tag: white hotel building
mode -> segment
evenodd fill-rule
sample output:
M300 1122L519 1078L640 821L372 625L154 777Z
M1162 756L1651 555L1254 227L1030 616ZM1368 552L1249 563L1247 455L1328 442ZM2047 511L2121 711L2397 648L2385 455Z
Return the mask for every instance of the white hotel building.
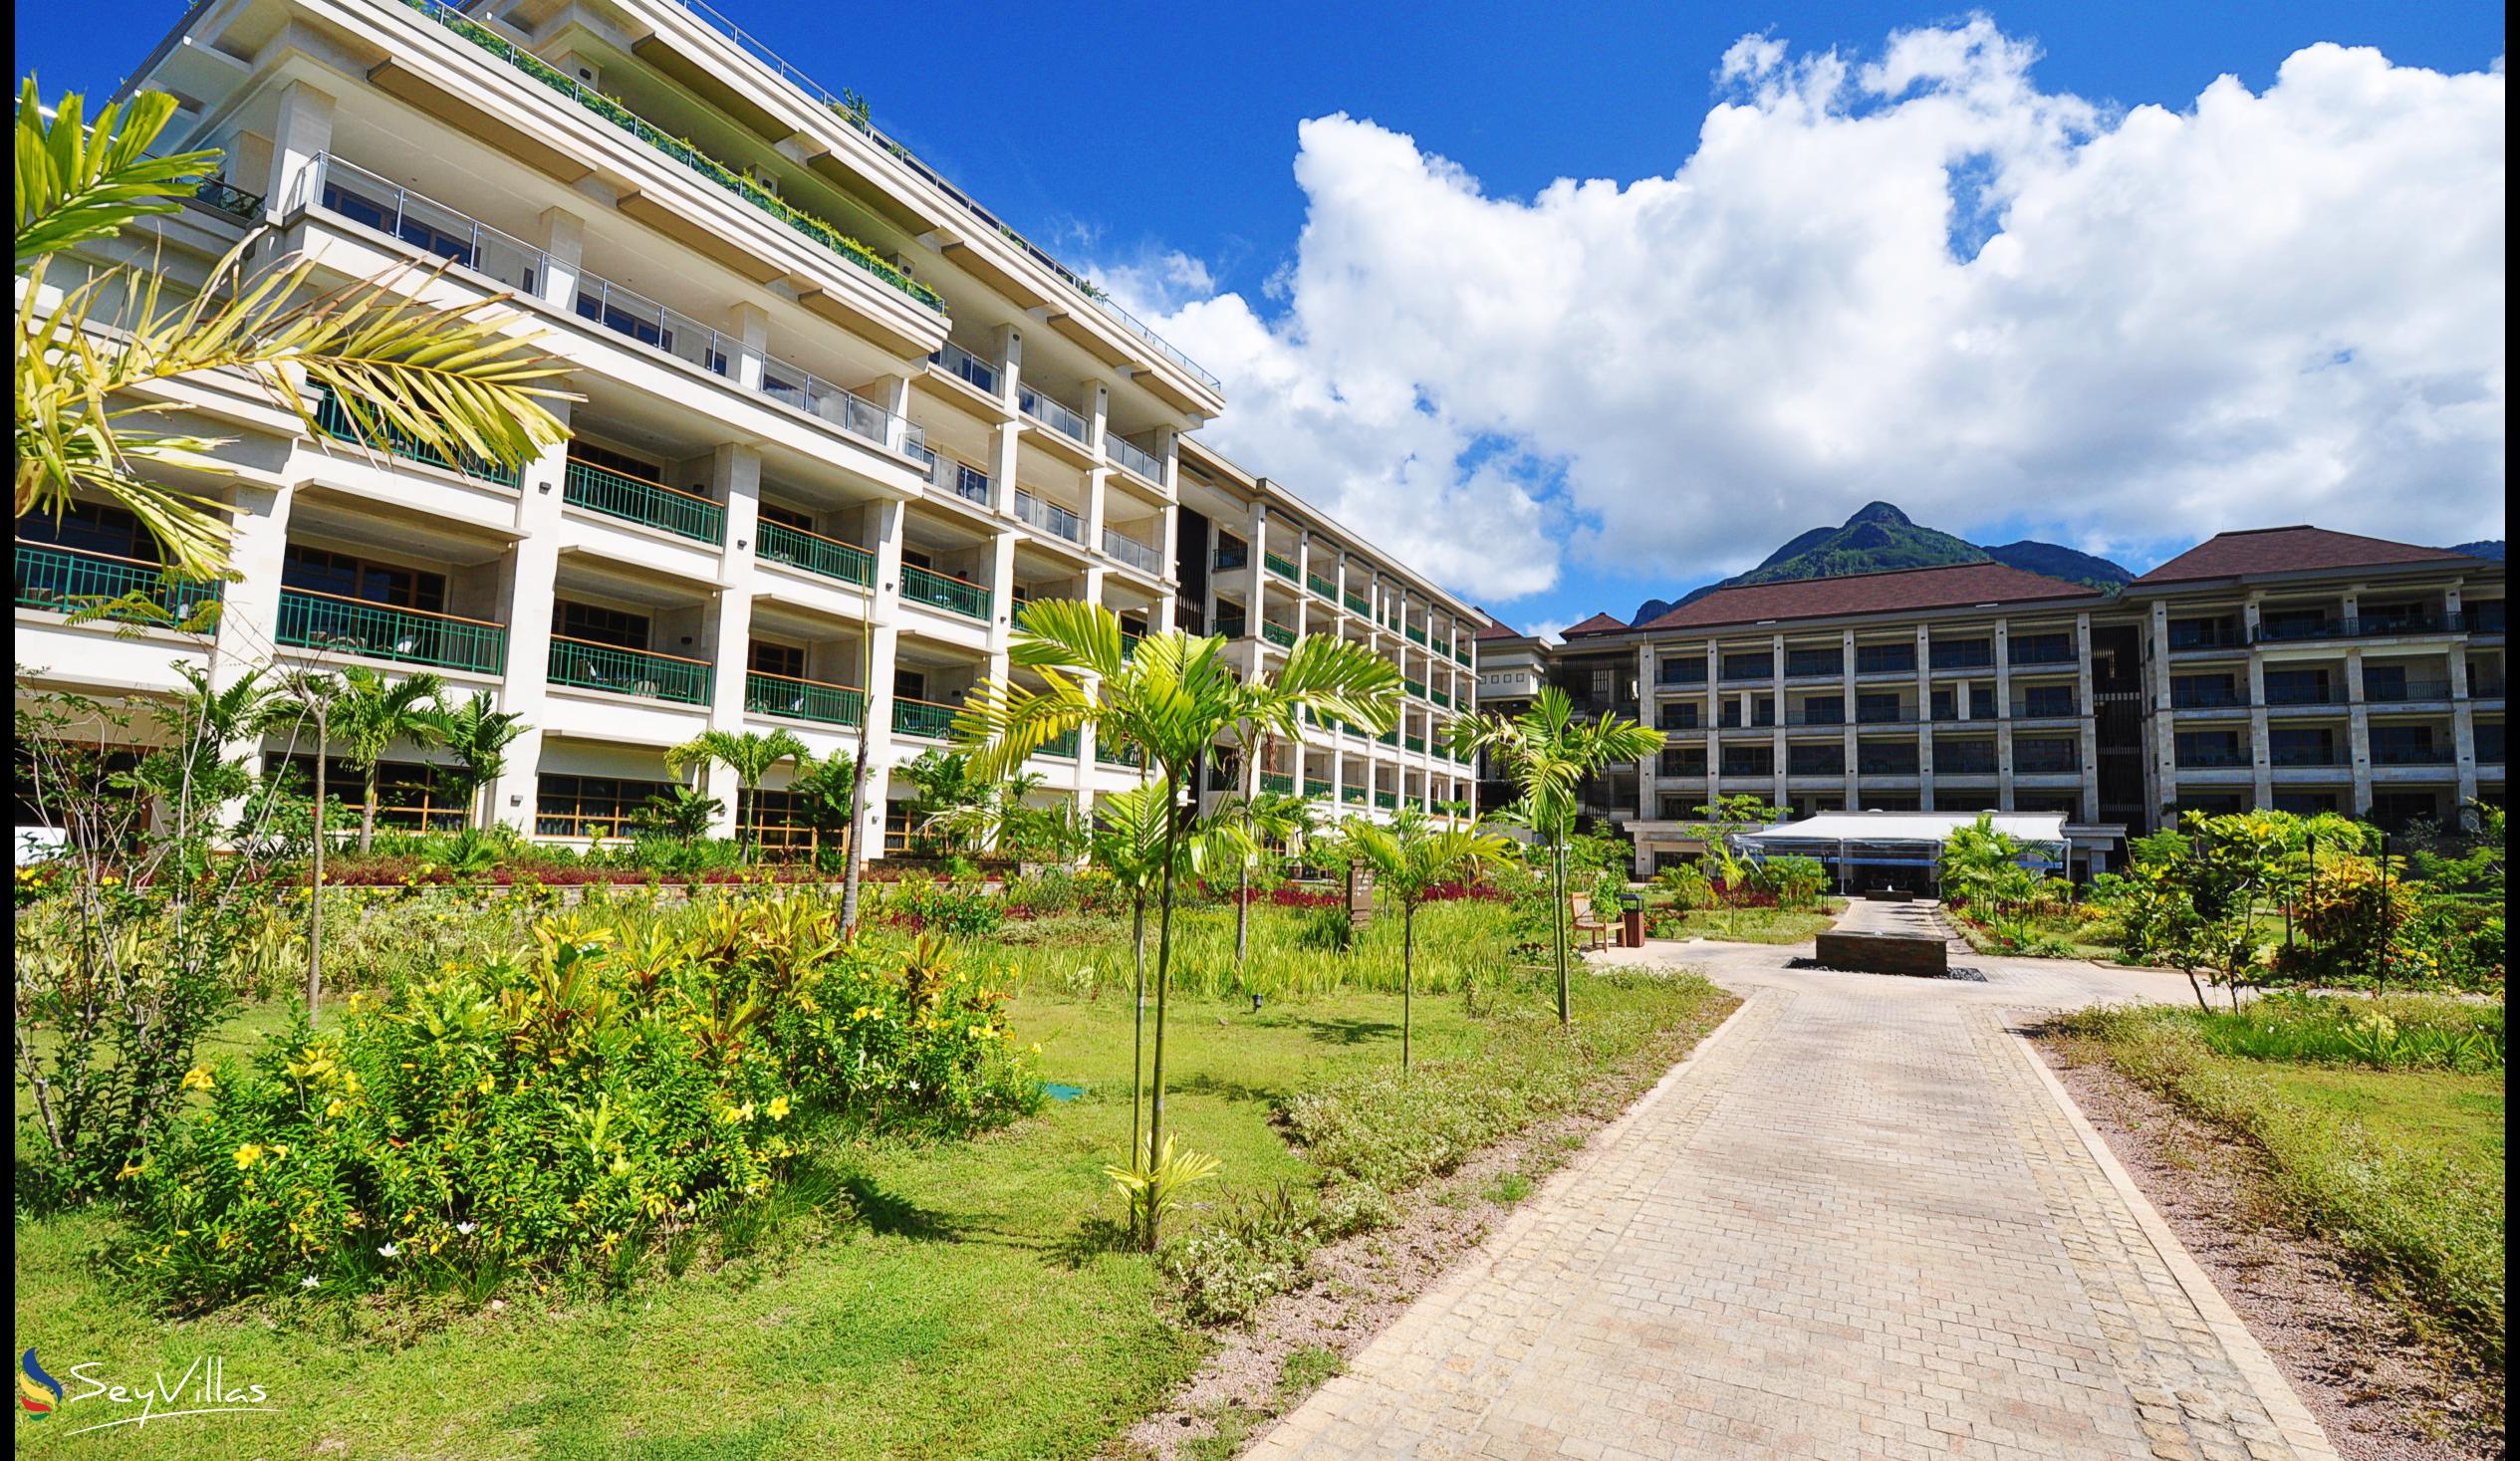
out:
M187 428L229 438L215 471L181 483L235 506L234 569L213 641L64 619L64 600L158 585L147 539L110 508L18 524L20 684L130 698L167 692L187 656L226 676L272 661L439 673L460 693L486 688L529 726L494 794L499 818L547 839L611 838L669 777L660 753L702 730L791 729L821 754L858 748L888 778L867 830L903 831L901 765L935 745L967 689L1005 673L1016 611L1031 598L1105 604L1135 633L1168 624L1232 632L1255 669L1300 631L1337 632L1388 654L1410 686L1401 726L1382 741L1323 727L1317 743L1272 749L1262 776L1356 811L1471 798L1472 775L1436 749L1448 719L1472 703L1472 610L1347 529L1188 439L1225 408L1221 383L808 78L703 5L644 0L201 0L124 84L179 100L163 149L221 148L228 165L184 210L113 247L192 277L255 228L258 261L303 253L336 285L395 270L442 301L508 293L569 369L568 443L513 473L316 434L242 380L187 379L176 392ZM1089 803L1140 774L1090 736L1035 759L1049 795ZM422 750L403 748L383 821L452 823L460 811L425 804Z

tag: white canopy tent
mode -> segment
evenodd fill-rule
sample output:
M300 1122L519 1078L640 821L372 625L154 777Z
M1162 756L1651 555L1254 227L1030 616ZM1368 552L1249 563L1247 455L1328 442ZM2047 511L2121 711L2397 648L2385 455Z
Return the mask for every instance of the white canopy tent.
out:
M1736 850L1755 856L1804 855L1829 863L1842 890L1861 882L1924 887L1934 883L1943 848L1955 831L1974 825L1981 816L1991 817L1993 829L2024 844L2023 865L2042 871L2064 871L2070 843L2063 813L1951 813L1875 811L1828 813L1733 835L1731 841Z

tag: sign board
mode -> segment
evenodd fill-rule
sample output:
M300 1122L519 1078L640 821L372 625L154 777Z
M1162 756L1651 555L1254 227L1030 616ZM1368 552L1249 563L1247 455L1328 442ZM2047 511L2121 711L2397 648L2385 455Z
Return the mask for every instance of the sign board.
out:
M1349 868L1348 901L1352 925L1361 930L1371 923L1374 912L1374 876L1371 866L1357 862Z

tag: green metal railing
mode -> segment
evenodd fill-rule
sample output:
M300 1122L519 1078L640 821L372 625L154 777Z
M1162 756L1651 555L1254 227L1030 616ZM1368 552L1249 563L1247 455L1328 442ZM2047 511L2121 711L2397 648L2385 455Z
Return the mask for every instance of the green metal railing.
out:
M1296 634L1292 628L1269 621L1263 620L1261 624L1261 635L1268 642L1285 647L1292 647L1296 641Z
M1332 795L1333 785L1329 780L1307 777L1304 783L1305 796L1312 798L1323 798Z
M1414 626L1409 626L1404 631L1406 638L1417 645L1424 646L1428 645L1428 634L1424 629Z
M1094 759L1101 764L1134 768L1142 765L1141 754L1136 747L1125 744L1117 745L1099 739Z
M711 666L707 662L554 635L550 648L548 677L551 683L690 704L707 704L710 694Z
M137 596L175 623L187 619L198 606L221 601L223 584L215 580L188 582L172 580L155 564L19 540L15 546L16 603L19 607L71 613L94 605ZM145 616L117 611L112 617Z
M912 566L903 566L900 592L905 599L986 622L990 613L991 592L979 585L948 575Z
M1363 805L1368 802L1369 796L1366 788L1355 786L1350 786L1343 789L1343 800L1347 803Z
M951 724L957 712L954 706L897 696L893 700L892 723L895 733L942 740L949 736Z
M521 482L520 471L492 461L467 457L459 461L414 441L405 433L383 425L376 438L364 431L349 409L328 391L318 395L312 416L320 429L336 439L382 449L388 454L514 488Z
M1395 810L1398 804L1397 793L1378 792L1374 796L1374 805L1380 809L1388 810Z
M1307 573L1305 581L1311 592L1327 601L1336 602L1340 596L1335 583L1318 575Z
M755 671L746 675L746 710L751 713L782 716L855 727L863 722L866 698L863 690L847 686Z
M715 545L724 542L725 508L714 501L570 458L564 470L564 501L598 513L660 529L692 540Z
M1426 697L1435 704L1449 709L1453 703L1452 697L1446 692L1439 690L1429 690Z
M1409 695L1424 699L1427 694L1427 686L1422 682L1404 678L1403 683L1406 691Z
M407 0L414 9L619 127L830 251L835 257L881 280L939 313L946 309L942 297L882 257L864 243L791 206L748 177L633 114L613 98L582 84L439 0Z
M1378 743L1388 746L1397 746L1400 742L1400 732L1395 728L1374 738Z
M1371 616L1371 601L1365 596L1350 593L1343 596L1343 602L1348 609L1361 615Z
M1036 754L1076 759L1079 754L1081 743L1081 733L1074 728L1045 742Z
M1425 751L1427 747L1426 739L1420 735L1411 734L1404 737L1403 744L1409 751L1421 753Z
M280 600L276 640L286 645L394 661L485 673L503 671L506 640L503 624L419 611L317 592L283 589Z
M1264 564L1268 572L1291 583L1298 581L1299 576L1296 563L1292 560L1273 553L1264 553Z
M1287 774L1262 772L1259 778L1260 787L1264 791L1281 794L1290 794L1294 789L1294 778Z
M755 549L758 558L795 567L816 575L861 586L872 585L876 556L863 548L777 523L762 521Z

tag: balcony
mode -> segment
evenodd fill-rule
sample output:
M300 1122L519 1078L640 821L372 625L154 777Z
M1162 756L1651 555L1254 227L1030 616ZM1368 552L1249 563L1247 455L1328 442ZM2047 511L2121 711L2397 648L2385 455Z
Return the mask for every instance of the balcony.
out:
M1387 811L1396 809L1398 805L1397 793L1382 792L1377 791L1374 795L1374 804L1377 808Z
M1261 637L1269 643L1290 649L1295 643L1297 638L1296 632L1291 627L1263 619L1260 624Z
M2174 687L2171 696L2171 707L2178 710L2197 710L2238 708L2244 703L2234 686L2224 685L2198 689L2182 689Z
M1453 706L1454 702L1451 696L1443 690L1430 689L1427 694L1427 698L1436 705L1448 709Z
M1856 670L1859 675L1880 674L1913 674L1917 666L1913 647L1901 645L1873 648L1858 647Z
M2069 642L2062 645L2034 644L2016 640L2009 650L2008 663L2014 667L2076 664L2078 657L2074 644Z
M2272 749L2269 759L2271 766L2285 768L2322 767L2343 767L2346 763L2341 752L2334 746L2287 747L2279 745Z
M1033 754L1072 760L1078 759L1081 746L1081 731L1073 728L1049 738Z
M991 591L980 585L953 576L905 564L901 576L901 596L903 600L942 609L983 622L989 619L991 608Z
M2451 747L2425 744L2411 745L2393 745L2376 743L2372 748L2371 761L2375 767L2434 766L2454 764L2455 757Z
M547 677L552 684L703 706L710 700L711 665L704 661L554 635L551 643Z
M992 398L1001 395L1000 373L995 367L948 342L928 358L931 363Z
M1126 768L1136 768L1142 766L1142 755L1136 747L1124 744L1117 744L1105 739L1098 739L1095 759L1098 764Z
M1015 515L1019 520L1044 532L1073 543L1083 544L1085 537L1085 519L1070 509L1037 497L1019 488L1015 495Z
M1127 440L1107 432L1105 445L1108 454L1118 466L1151 486L1160 488L1165 480L1161 461L1151 453Z
M502 673L506 643L504 625L296 589L282 589L275 639L282 644L328 652L485 674Z
M633 477L573 458L566 462L564 474L564 501L593 512L654 528L713 547L723 543L726 509L713 500Z
M1404 691L1409 695L1419 698L1425 698L1428 687L1422 682L1416 680L1403 678Z
M1860 753L1857 765L1859 776L1914 777L1920 774L1920 760L1912 754L1898 757Z
M223 584L215 579L195 582L170 579L158 564L20 540L15 544L16 606L69 614L113 601L137 599L157 611L149 614L114 613L108 617L155 619L161 613L167 623L182 623L201 606L221 602Z
M2451 697L2451 686L2449 680L2374 680L2367 674L2365 686L2366 701L2377 703L2399 703L2423 701L2444 701Z
M992 504L992 479L989 473L929 448L922 442L907 447L908 454L925 464L927 479L937 490L985 508Z
M1403 744L1405 749L1413 753L1423 754L1427 749L1427 741L1422 735L1408 734L1403 736Z
M1347 593L1342 595L1342 602L1347 609L1354 613L1368 617L1372 616L1371 601L1365 596L1352 593Z
M2079 774L2082 769L2078 755L2032 755L2017 752L2015 766L2016 773L2027 775L2052 775Z
M2235 748L2202 747L2178 749L2174 755L2174 764L2179 769L2222 769L2245 768L2251 764L2246 750Z
M1810 653L1789 650L1786 661L1786 677L1793 678L1837 677L1843 674L1843 656L1840 652Z
M746 676L746 710L750 713L779 716L854 727L863 723L866 699L864 691L853 687L753 671Z
M1151 545L1145 544L1115 529L1107 528L1103 536L1103 547L1107 554L1135 569L1149 575L1160 576L1163 568L1161 552Z
M2465 614L2455 612L2377 616L2342 617L2330 619L2261 621L2253 635L2256 642L2289 642L2307 640L2466 632Z
M779 563L814 575L862 587L872 586L876 556L863 548L765 519L758 524L756 558Z
M1422 647L1426 646L1430 640L1426 629L1414 626L1409 626L1404 630L1404 634L1408 641Z
M1318 575L1307 572L1305 576L1306 587L1316 596L1328 602L1337 603L1339 596L1337 587L1334 582Z
M1351 785L1342 788L1342 802L1349 804L1363 805L1369 801L1369 792L1365 787Z
M362 427L350 410L329 392L319 393L312 413L318 428L336 439L384 451L397 457L509 487L517 487L522 477L517 470L484 459L465 458L458 462L419 443L381 421L373 435Z
M1333 785L1328 779L1307 777L1304 782L1304 793L1307 798L1318 799L1330 798L1334 790Z
M2015 719L2072 718L2080 713L2074 696L2058 697L2015 701L2011 707L2011 716Z
M641 119L609 96L584 85L438 0L406 0L414 9L639 140L820 245L841 261L878 279L940 314L946 309L943 297L879 256L865 244L792 207L740 173L683 140Z
M928 739L943 740L949 738L952 724L958 711L954 706L896 695L893 699L891 718L893 731L897 734Z
M2341 705L2347 702L2342 685L2324 683L2300 685L2286 685L2270 682L2264 688L2264 703L2271 707Z
M1264 565L1269 573L1289 583L1299 582L1299 573L1295 561L1275 553L1263 553Z
M1221 544L1215 552L1212 567L1220 571L1242 569L1248 566L1248 546L1239 542L1228 541Z
M1019 407L1025 415L1080 444L1089 443L1091 431L1090 424L1081 413L1059 401L1027 385L1019 389Z
M1277 794L1292 794L1296 784L1292 776L1284 773L1262 772L1259 777L1260 790Z

